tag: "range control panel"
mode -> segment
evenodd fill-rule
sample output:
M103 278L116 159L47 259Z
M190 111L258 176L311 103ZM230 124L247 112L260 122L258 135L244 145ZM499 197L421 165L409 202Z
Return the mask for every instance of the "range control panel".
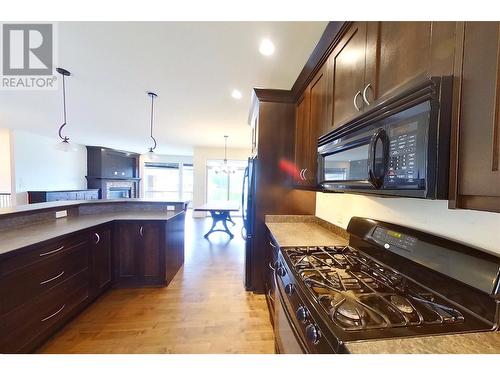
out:
M417 244L417 238L412 237L408 235L380 227L376 227L372 235L373 239L380 245L387 249L389 249L393 246L407 251L412 253Z
M397 185L406 184L413 185L418 184L418 169L416 153L417 153L417 144L418 122L403 125L391 129L389 136L389 163L386 183L390 185Z

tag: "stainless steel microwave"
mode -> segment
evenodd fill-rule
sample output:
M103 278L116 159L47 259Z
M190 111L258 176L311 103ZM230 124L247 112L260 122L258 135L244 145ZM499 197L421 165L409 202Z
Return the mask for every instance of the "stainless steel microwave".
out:
M452 77L434 77L412 83L398 93L352 121L345 124L319 139L318 146L318 182L322 189L328 191L438 199L447 199L448 193L451 101L452 95Z

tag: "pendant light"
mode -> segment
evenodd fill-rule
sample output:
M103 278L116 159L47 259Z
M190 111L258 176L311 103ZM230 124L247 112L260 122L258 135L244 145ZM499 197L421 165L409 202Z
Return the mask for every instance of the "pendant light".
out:
M58 131L58 135L61 140L61 142L56 145L56 148L61 151L68 152L77 150L77 147L69 143L69 137L63 135L62 132L63 128L67 125L66 104L65 78L66 77L72 74L67 70L59 67L55 70L62 76L63 110L63 122Z
M154 154L154 150L155 150L157 146L157 142L153 135L153 130L154 110L154 100L157 96L157 94L153 92L149 92L147 93L151 98L151 105L150 126L150 138L151 138L153 142L153 146L149 148L148 155L152 158Z
M224 135L225 141L225 145L224 158L223 165L215 170L216 175L217 174L219 173L230 174L234 174L235 172L234 168L233 167L228 165L227 154L227 146L228 136L226 135Z

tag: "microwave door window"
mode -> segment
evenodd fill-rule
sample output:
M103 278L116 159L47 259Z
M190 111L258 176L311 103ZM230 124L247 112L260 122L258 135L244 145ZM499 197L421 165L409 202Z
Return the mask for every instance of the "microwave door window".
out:
M324 157L324 176L326 181L364 181L368 179L368 154L369 146L367 144L357 147L331 154Z

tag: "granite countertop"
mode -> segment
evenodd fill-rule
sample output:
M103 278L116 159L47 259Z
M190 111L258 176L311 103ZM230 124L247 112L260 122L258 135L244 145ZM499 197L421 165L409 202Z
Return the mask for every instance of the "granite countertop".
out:
M285 215L268 215L266 218L266 224L277 243L280 247L295 246L323 246L346 245L348 240L321 225L314 216L304 215L295 216Z
M117 220L167 220L179 214L184 211L176 212L173 211L157 212L129 211L131 212L111 212L102 214L82 215L75 217L67 217L47 222L22 226L17 228L4 231L0 233L0 256L8 252L64 235L90 228Z
M347 349L353 354L463 354L467 353L474 354L500 354L500 331L487 332L456 334L406 338L400 338L346 342ZM343 229L329 224L314 216L308 215L267 215L266 224L279 246L308 246L339 245L348 244L347 234Z
M34 212L42 210L60 208L62 209L74 206L104 204L136 203L161 204L180 204L178 203L186 204L190 201L171 201L154 199L138 198L125 198L123 199L110 199L88 200L60 201L49 202L20 205L4 208L0 208L0 217L14 214Z
M401 338L377 340L371 340L347 343L344 344L352 354L500 354L500 332L488 332L456 334L409 338Z

